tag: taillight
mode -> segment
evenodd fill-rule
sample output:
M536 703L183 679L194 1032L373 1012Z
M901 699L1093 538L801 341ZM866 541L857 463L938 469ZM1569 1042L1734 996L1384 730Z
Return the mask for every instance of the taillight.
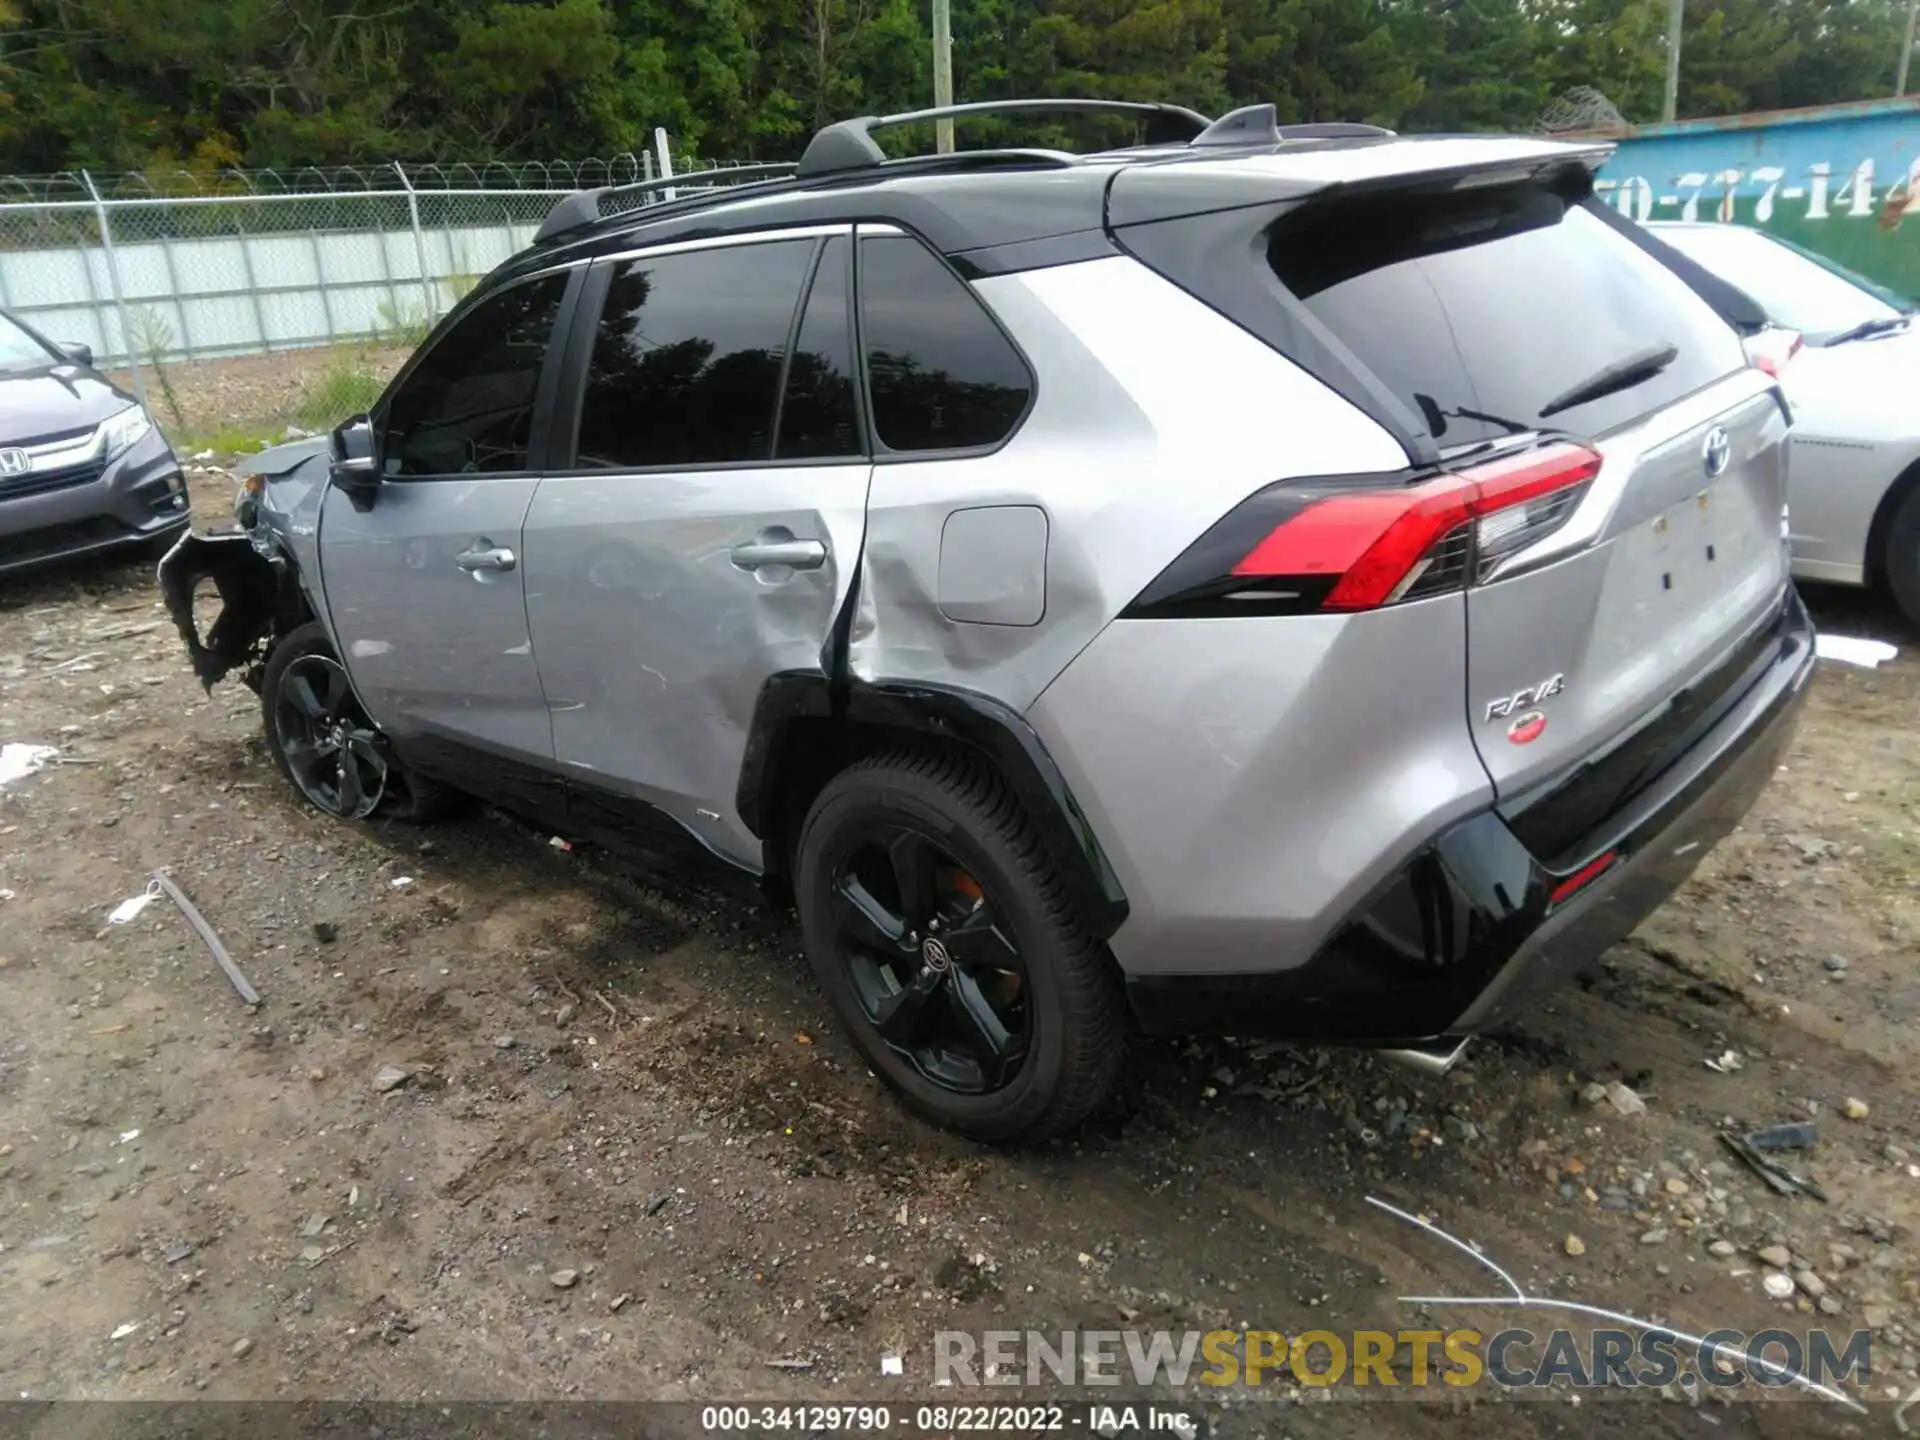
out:
M1558 881L1550 893L1549 904L1557 906L1567 901L1611 869L1618 858L1618 852L1610 850Z
M1752 358L1752 365L1777 380L1787 364L1803 347L1803 338L1798 332L1788 332L1784 339L1758 349Z
M1268 614L1366 610L1451 591L1485 580L1499 563L1557 529L1570 516L1602 463L1599 453L1573 442L1557 442L1429 476L1353 477L1337 480L1283 482L1257 494L1209 530L1142 593L1127 613L1132 616Z

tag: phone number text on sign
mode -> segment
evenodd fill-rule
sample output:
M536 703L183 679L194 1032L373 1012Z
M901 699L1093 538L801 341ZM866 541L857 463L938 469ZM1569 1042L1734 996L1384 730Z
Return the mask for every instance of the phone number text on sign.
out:
M1659 191L1646 176L1596 179L1595 188L1625 217L1643 223L1656 218L1691 222L1706 218L1728 223L1736 218L1736 201L1753 198L1752 222L1765 226L1778 212L1816 222L1837 215L1868 217L1885 212L1895 218L1916 206L1916 192L1920 190L1920 159L1913 160L1904 175L1893 181L1875 203L1875 160L1866 157L1847 174L1837 176L1831 164L1818 162L1806 167L1805 183L1788 185L1786 168L1772 165L1684 173L1672 179L1673 191Z

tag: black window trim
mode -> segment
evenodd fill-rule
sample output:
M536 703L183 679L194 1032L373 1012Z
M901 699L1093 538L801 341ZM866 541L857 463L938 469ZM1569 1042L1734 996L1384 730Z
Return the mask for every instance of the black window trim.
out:
M588 278L579 290L565 354L553 400L548 459L552 462L541 473L548 478L648 476L829 467L871 463L873 457L865 434L860 454L835 457L764 458L613 468L562 464L562 457L575 458L586 379L603 306L616 267L634 260L804 239L814 240L814 250L796 302L795 317L789 329L788 355L782 366L781 393L776 398L772 443L778 445L777 423L792 346L827 241L837 236L852 238L856 222L849 221L764 229L701 239L667 242L573 262L585 270ZM870 425L863 408L859 420L864 431Z
M854 335L863 426L866 430L871 458L876 465L933 462L985 457L998 453L1019 435L1036 407L1040 394L1037 368L998 315L948 257L920 235L892 221L858 223L855 236ZM1028 375L1027 404L1001 438L986 445L897 452L882 442L873 410L865 328L865 278L860 258L865 238L904 238L915 241L971 294L974 303L999 332Z
M526 469L507 471L462 471L428 474L393 474L382 472L383 484L436 484L468 481L536 478L542 475L550 441L551 424L565 356L572 338L572 324L589 262L579 261L527 273L499 285L475 291L467 300L451 309L394 376L369 412L376 437L385 439L385 420L392 398L471 313L510 290L565 274L568 280L562 291L535 387Z
M842 317L851 349L849 378L853 385L857 450L855 454L835 457L792 457L771 462L783 466L842 463L872 462L875 440L866 405L864 376L861 360L858 295L858 242L854 225L848 225L845 235L823 236L802 289L782 371L780 395L776 404L772 446L774 456L778 457L787 386L791 364L802 329L811 312L814 289L833 239L846 238L845 295Z
M791 375L792 360L828 240L822 238L815 240L797 291L789 319L772 403L767 445L768 454L765 458L770 461L777 458L787 389Z

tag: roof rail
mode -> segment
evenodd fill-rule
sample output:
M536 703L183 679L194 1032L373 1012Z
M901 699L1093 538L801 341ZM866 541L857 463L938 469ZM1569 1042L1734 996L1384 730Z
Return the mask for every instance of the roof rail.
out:
M1213 122L1198 112L1177 105L1093 99L1043 98L967 103L880 116L864 116L830 124L813 135L795 171L801 177L877 167L887 159L871 135L878 130L934 120L993 114L1082 111L1133 114L1145 117L1159 124L1164 140L1189 141L1206 131Z
M559 201L537 230L533 241L537 244L570 230L596 222L603 217L602 201L613 196L636 196L660 190L697 190L726 189L741 181L761 181L792 176L797 168L792 162L767 162L716 170L700 171L577 192Z
M1276 105L1268 103L1241 107L1215 121L1190 142L1195 149L1278 143L1286 140L1393 137L1395 132L1372 125L1343 122L1306 123L1283 125L1278 122Z

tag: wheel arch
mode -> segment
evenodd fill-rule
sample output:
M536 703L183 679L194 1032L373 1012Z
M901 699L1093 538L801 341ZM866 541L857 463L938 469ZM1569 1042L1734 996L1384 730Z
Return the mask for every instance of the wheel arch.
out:
M1128 900L1091 826L1038 735L1017 712L989 696L963 688L923 682L868 682L852 678L836 686L821 672L791 671L768 677L755 704L736 795L736 809L747 828L762 842L764 872L778 893L785 888L801 823L818 792L848 764L889 748L936 746L962 749L984 760L1005 780L1039 832L1061 874L1080 920L1097 938L1107 939L1128 915Z

